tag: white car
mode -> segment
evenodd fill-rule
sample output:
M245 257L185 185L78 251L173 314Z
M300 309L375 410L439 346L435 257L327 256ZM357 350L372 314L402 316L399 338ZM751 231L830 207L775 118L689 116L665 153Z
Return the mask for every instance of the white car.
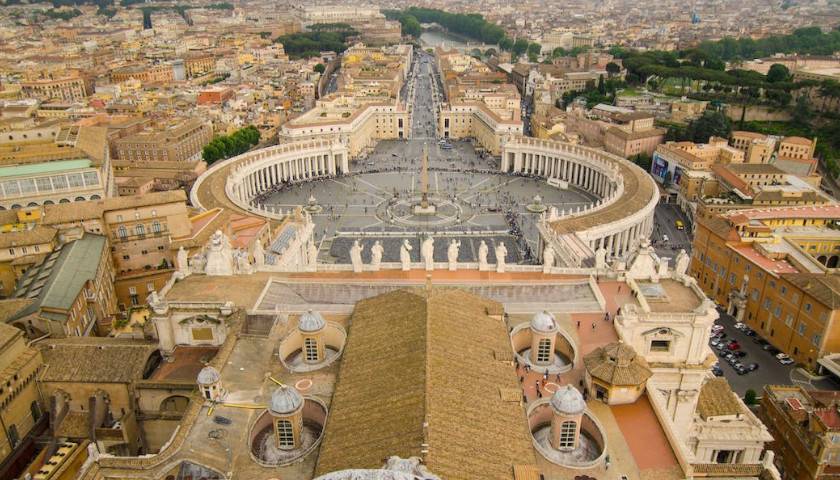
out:
M781 364L784 365L789 365L794 363L794 360L787 355L783 353L780 353L776 355L776 357Z
M740 322L734 324L734 328L744 331L747 327L744 323Z
M716 324L712 326L711 331L715 333L717 333L724 330L724 326Z

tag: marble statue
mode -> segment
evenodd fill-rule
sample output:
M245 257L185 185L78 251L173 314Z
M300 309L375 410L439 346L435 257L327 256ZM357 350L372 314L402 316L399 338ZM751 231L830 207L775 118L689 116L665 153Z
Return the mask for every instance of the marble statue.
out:
M496 269L497 273L505 273L506 261L507 249L504 243L500 243L496 246L495 251L497 265Z
M425 270L434 270L434 260L433 256L434 252L434 240L432 236L428 236L421 244L421 258L425 265Z
M448 267L450 271L456 271L458 262L459 250L461 243L453 238L449 244L447 252L448 262Z
M657 275L658 278L667 278L668 275L669 263L670 258L660 257L659 260Z
M400 249L400 255L401 267L403 271L408 271L411 267L411 253L410 253L413 248L408 240L404 239Z
M484 240L482 240L478 249L479 270L483 271L487 269L488 265L487 258L488 260L489 249L487 245Z
M265 251L261 241L258 239L256 239L253 251L254 263L255 267L261 267L265 265Z
M245 250L237 249L233 251L234 265L234 273L240 275L253 273L253 270L249 258L248 254Z
M607 252L602 246L596 250L595 255L595 267L600 270L606 268L607 264L606 262Z
M559 215L558 210L555 206L551 206L549 209L549 213L548 218L549 221L554 221L558 219Z
M206 263L206 253L196 253L190 258L189 263L189 269L191 273L205 273Z
M384 249L378 239L371 248L371 266L373 267L374 271L378 271L380 268Z
M207 250L205 269L204 267L205 274L212 276L228 276L234 274L234 262L233 253L228 239L220 230L216 230L211 237Z
M307 263L311 266L317 265L318 249L314 242L310 241L310 242L307 248Z
M674 272L675 274L675 278L681 278L685 276L689 266L690 261L690 257L683 248L681 249L677 255L676 260Z
M188 255L186 251L182 245L178 250L177 254L178 270L183 276L187 276L190 272L189 268Z
M551 245L545 245L543 252L543 272L548 273L550 269L554 266L555 258L555 251Z
M352 265L353 269L353 272L357 273L361 272L363 268L362 253L364 248L357 238L354 242L349 251Z
M749 279L749 275L745 274L743 277L742 283L740 288L739 293L742 298L746 298Z

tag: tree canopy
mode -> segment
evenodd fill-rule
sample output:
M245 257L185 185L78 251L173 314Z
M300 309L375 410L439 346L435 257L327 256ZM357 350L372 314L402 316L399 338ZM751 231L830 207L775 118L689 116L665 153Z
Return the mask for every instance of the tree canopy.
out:
M840 25L828 33L823 33L819 27L811 27L801 28L788 35L775 35L757 39L746 37L740 38L726 37L717 41L709 41L701 42L698 49L708 55L725 61L740 60L746 60L770 56L779 53L792 53L822 55L830 55L840 49Z
M249 126L238 130L230 135L217 136L207 145L202 149L202 157L209 165L218 160L232 157L247 152L250 148L258 143L260 139L260 131L254 126Z

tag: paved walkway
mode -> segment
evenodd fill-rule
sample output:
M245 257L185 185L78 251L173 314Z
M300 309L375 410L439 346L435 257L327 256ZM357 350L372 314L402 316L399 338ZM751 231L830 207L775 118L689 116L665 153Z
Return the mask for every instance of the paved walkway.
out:
M648 470L663 472L680 469L676 458L647 396L643 395L638 401L632 404L615 406L610 407L623 436L627 440L634 458L640 470Z

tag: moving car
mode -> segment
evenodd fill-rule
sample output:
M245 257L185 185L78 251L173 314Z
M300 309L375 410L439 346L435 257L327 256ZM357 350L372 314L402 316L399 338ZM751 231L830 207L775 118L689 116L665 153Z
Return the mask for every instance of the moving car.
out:
M683 230L685 227L684 222L682 222L682 220L677 219L675 222L675 226L677 229L678 230Z

